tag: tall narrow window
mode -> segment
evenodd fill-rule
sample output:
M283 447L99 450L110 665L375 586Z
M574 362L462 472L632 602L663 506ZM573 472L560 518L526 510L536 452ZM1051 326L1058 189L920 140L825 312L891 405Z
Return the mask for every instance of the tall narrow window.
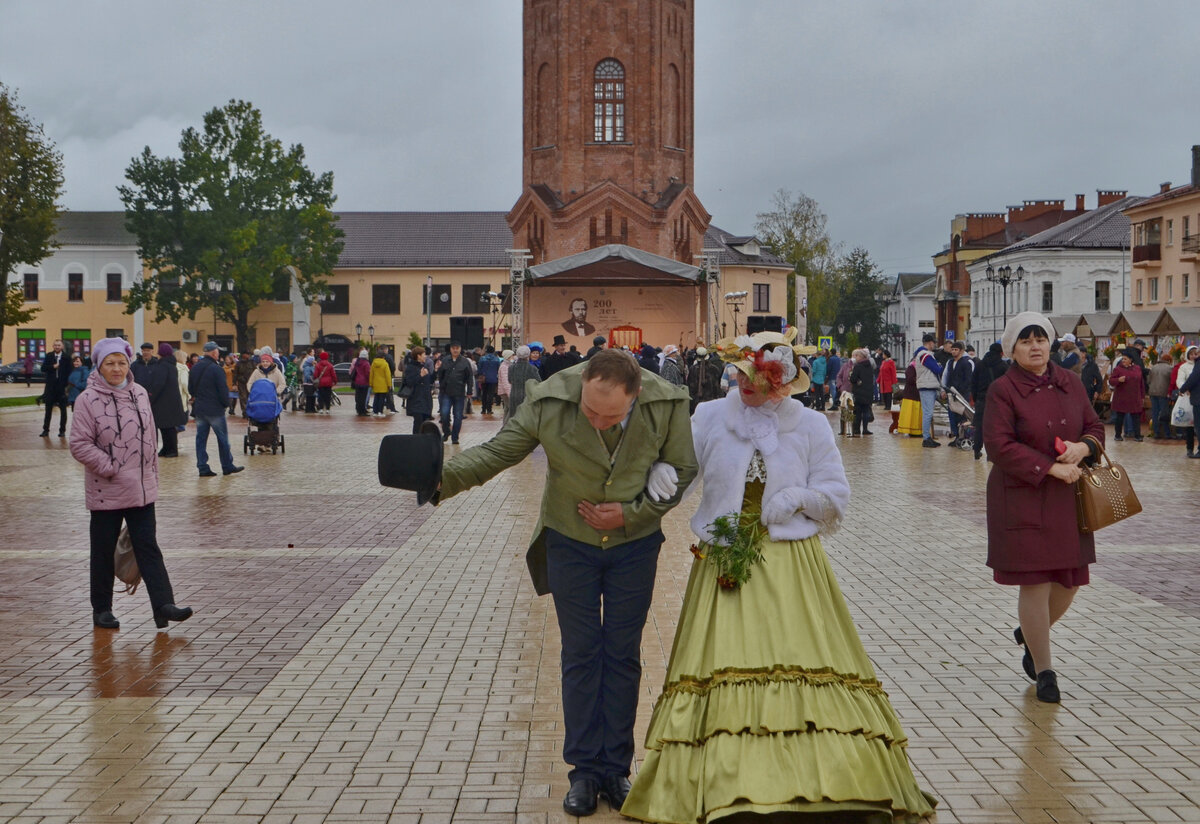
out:
M770 312L770 284L756 284L753 284L753 312Z
M1181 298L1185 301L1189 299L1189 274L1186 273L1182 275L1182 283Z
M1042 312L1049 312L1053 311L1053 282L1043 282L1042 295Z
M1108 281L1097 281L1095 284L1095 311L1100 312L1108 312L1110 307L1110 285Z
M70 272L68 275L68 301L75 302L81 302L83 299L83 272Z
M35 272L26 272L24 275L24 299L29 302L34 302L38 301L39 289L38 274Z
M616 59L608 58L597 64L594 74L594 142L625 142L625 75L623 67Z
M1159 299L1159 279L1157 277L1148 279L1149 303L1157 303Z
M120 272L108 272L106 275L106 300L109 302L121 302L122 298L122 276Z

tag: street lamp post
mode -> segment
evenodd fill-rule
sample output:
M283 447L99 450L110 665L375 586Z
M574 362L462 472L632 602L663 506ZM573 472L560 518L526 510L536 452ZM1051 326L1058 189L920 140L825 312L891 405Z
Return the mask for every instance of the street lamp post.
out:
M735 337L738 335L738 315L742 306L743 306L748 293L747 291L726 292L723 298L734 314L733 333Z
M362 332L362 328L361 323L357 323L355 327L356 339L356 343L361 341Z
M368 334L370 339L370 343L373 348L373 342L374 334L375 330L373 324L368 326Z
M218 302L222 294L222 288L226 294L232 294L234 287L233 280L223 282L216 278L209 278L207 282L207 290L205 290L206 283L202 280L197 280L197 290L202 292L206 291L213 313L213 339L216 339L218 332Z
M1003 318L1002 327L1007 325L1007 289L1012 282L1019 282L1024 279L1025 273L1023 266L1019 266L1014 273L1011 267L1007 265L995 269L990 265L985 268L986 279L993 284L997 283L1002 287L1003 303Z

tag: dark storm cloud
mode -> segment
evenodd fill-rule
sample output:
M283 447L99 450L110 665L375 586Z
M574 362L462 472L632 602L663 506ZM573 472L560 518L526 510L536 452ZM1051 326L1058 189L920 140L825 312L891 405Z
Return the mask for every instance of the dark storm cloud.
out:
M931 270L930 256L948 240L949 220L958 212L1000 210L1023 199L1066 198L1108 187L1150 194L1162 180L1185 181L1191 144L1200 142L1200 118L1190 100L1193 15L1188 3L1012 2L1005 4L700 0L696 13L696 189L718 226L747 233L778 187L807 193L821 203L836 241L866 247L885 270ZM125 166L147 144L158 154L175 154L180 131L231 98L248 99L262 109L268 130L285 143L303 143L315 171L333 170L341 210L508 209L518 197L521 178L521 4L516 0L444 0L436 3L328 2L89 3L0 1L0 74L64 151L70 209L116 209Z

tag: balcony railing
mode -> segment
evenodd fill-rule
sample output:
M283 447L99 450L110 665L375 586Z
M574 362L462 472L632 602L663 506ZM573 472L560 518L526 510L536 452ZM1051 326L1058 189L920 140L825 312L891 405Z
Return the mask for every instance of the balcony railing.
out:
M1183 252L1200 253L1200 234L1191 234L1186 236L1182 239L1181 248Z
M1161 244L1147 244L1133 247L1132 254L1132 262L1137 263L1147 261L1161 261Z

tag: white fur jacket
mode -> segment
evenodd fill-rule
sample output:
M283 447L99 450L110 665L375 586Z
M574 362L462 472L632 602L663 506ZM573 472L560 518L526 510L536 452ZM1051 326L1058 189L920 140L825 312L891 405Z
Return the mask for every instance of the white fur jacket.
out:
M707 527L718 517L741 511L747 474L756 448L762 455L767 477L763 496L762 518L772 540L798 540L837 530L850 498L850 490L832 430L825 416L789 398L775 406L749 407L743 404L736 389L724 398L698 404L692 419L693 438L703 484L702 500L690 523L695 534L705 541L712 539Z

